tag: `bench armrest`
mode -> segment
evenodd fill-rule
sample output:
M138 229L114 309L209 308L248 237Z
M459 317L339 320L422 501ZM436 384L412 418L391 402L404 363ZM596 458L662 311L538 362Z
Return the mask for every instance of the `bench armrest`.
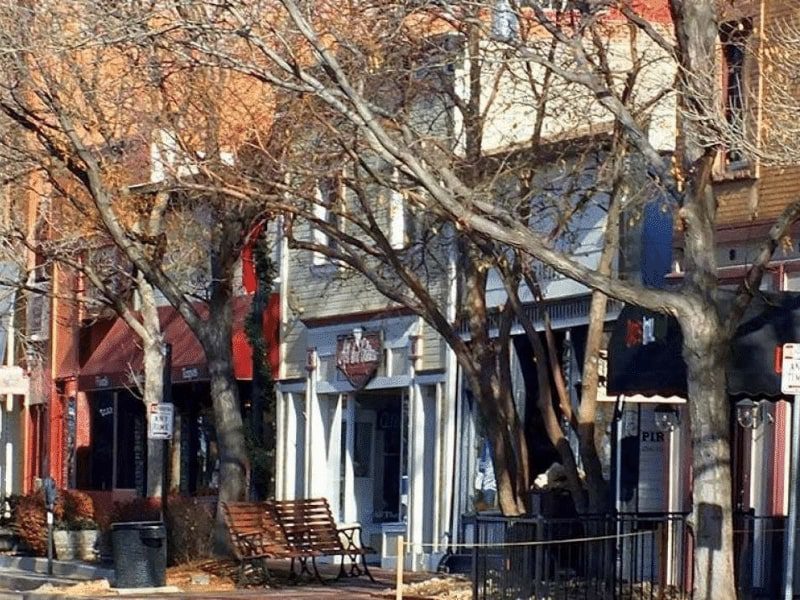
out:
M345 550L351 550L363 548L362 529L361 525L350 526L337 528L337 533L346 541Z

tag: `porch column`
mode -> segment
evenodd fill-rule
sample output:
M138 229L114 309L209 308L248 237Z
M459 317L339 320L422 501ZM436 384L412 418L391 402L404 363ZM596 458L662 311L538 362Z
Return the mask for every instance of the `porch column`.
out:
M305 492L307 498L326 496L328 489L328 475L324 425L320 401L317 391L317 370L311 372L309 380L308 393L306 399L306 413L307 417L305 446L306 450Z
M334 518L341 518L343 511L340 505L341 492L340 488L341 482L340 474L341 470L341 453L343 401L345 394L338 394L330 417L328 443L326 450L327 458L327 472L328 476L326 490L323 495L328 499Z
M287 467L286 428L286 414L285 397L292 395L283 393L276 388L275 395L276 414L275 421L275 446L276 450L275 455L275 498L280 499L285 498Z
M409 401L410 410L409 431L408 435L409 441L409 508L408 531L412 564L412 570L417 570L422 567L422 555L426 550L421 546L423 539L425 468L425 432L424 411L421 392L419 385L415 383L409 389L410 396Z
M345 470L344 475L344 508L343 513L345 522L351 523L357 521L357 508L355 494L355 489L353 461L355 426L355 395L351 393L347 395L344 411L345 419L345 457L344 466Z

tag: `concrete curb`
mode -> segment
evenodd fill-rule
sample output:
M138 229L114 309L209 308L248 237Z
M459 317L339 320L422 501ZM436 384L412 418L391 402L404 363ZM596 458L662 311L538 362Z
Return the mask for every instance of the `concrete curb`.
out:
M67 578L77 580L107 579L113 582L114 574L114 569L80 561L71 561L53 560L53 576L57 578ZM0 569L14 569L25 572L44 575L47 571L47 559L39 557L11 556L0 556Z

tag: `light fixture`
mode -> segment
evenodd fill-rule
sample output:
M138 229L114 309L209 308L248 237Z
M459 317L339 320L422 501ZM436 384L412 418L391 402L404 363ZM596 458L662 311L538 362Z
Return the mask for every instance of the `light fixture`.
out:
M422 357L422 337L419 335L409 335L409 359L416 360Z
M25 351L25 363L27 374L30 376L38 362L39 355L35 348L29 345Z
M664 404L656 407L654 411L654 425L659 431L670 432L674 430L680 423L680 415L677 407L670 404Z
M306 370L310 372L315 370L317 366L317 355L315 347L308 347L306 351L306 364L305 366Z
M763 421L763 413L761 405L750 399L746 399L736 403L736 419L740 426L744 428L757 429Z

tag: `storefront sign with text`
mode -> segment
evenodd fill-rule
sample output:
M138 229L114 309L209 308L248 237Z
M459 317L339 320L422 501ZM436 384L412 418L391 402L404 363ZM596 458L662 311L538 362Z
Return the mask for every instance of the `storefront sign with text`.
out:
M363 388L375 374L379 366L382 354L382 341L380 332L363 332L357 331L352 334L338 337L337 342L336 361L337 367L356 390Z

